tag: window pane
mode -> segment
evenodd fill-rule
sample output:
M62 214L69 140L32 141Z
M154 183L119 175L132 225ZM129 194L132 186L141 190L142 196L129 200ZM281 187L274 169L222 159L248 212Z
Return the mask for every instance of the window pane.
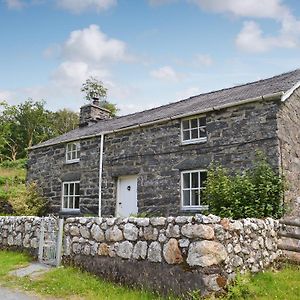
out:
M189 190L185 190L184 192L183 190L183 205L186 206L190 206L190 192Z
M72 150L72 144L68 144L67 146L67 150L68 152Z
M80 151L78 150L77 149L75 157L76 159L80 157Z
M78 209L79 209L79 197L75 197L75 207L73 208Z
M75 183L75 195L79 195L79 183Z
M192 173L192 188L198 188L199 186L199 181L198 172L194 172L196 173Z
M71 160L71 152L68 152L67 155L67 160Z
M199 129L199 136L202 137L206 137L207 136L206 132L206 128L204 127L200 128Z
M183 130L184 129L189 129L189 120L186 120L182 121Z
M205 182L207 178L207 172L201 172L200 175L200 184L201 188L203 186L205 186Z
M206 117L201 117L203 118L199 118L199 126L206 126Z
M72 151L76 151L77 146L74 142L74 144L72 144Z
M69 193L69 185L68 184L64 184L64 195L68 195Z
M183 176L183 188L190 188L190 174L188 173L184 173Z
M199 204L199 190L192 190L191 192L192 194L191 205L196 206L200 205Z
M198 129L194 129L191 131L192 137L192 139L197 139L198 137Z
M74 195L74 183L71 183L70 186L69 195Z
M67 208L73 209L74 208L73 204L74 198L75 197L71 196L69 198L69 207Z
M64 197L63 206L63 208L68 208L68 197Z
M183 131L183 140L189 140L190 138L190 131L189 130L187 131Z
M190 120L191 122L191 128L198 128L198 119L194 119Z

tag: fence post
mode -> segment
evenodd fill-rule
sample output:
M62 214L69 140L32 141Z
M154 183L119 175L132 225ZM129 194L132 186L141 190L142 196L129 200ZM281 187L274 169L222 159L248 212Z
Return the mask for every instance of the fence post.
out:
M39 245L38 258L39 262L42 262L43 260L43 256L44 240L45 222L44 218L41 218L40 229L40 234Z
M63 231L64 224L64 220L65 219L61 218L59 220L59 227L57 239L56 259L56 266L58 267L61 263L62 249Z

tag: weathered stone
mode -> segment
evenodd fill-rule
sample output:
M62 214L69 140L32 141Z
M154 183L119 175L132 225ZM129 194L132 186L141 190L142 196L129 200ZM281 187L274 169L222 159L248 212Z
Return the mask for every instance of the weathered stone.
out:
M90 255L90 246L87 244L86 244L83 249L83 254L86 255Z
M70 234L74 236L78 236L79 234L79 228L76 226L71 226L69 230Z
M180 237L180 229L179 225L177 225L169 224L166 230L166 236L170 238L174 237L172 238Z
M226 259L227 255L225 247L221 244L217 242L211 241L201 241L199 242L194 242L190 244L188 253L187 262L190 266L196 266L207 267L213 265L218 264L222 262Z
M182 224L186 223L187 221L187 217L185 216L179 216L175 218L175 223Z
M91 230L91 234L92 238L96 240L97 241L104 241L104 234L102 230L101 230L99 225L93 224Z
M116 225L106 230L105 235L107 241L114 241L114 242L123 240L123 235L121 230L116 226Z
M154 226L164 226L166 222L166 218L164 217L154 217L150 218L150 223Z
M158 231L157 228L155 228L151 226L148 226L144 228L144 232L143 233L145 240L157 240L158 235Z
M167 237L162 233L160 235L159 233L158 240L160 243L164 243L166 241Z
M108 218L107 217L106 222L108 226L113 226L115 224L116 218Z
M154 262L161 262L162 259L161 254L161 246L159 242L153 242L149 245L148 252L148 260Z
M240 244L238 244L234 247L234 251L237 255L237 253L241 252L242 248L241 248Z
M98 251L98 255L103 256L108 256L109 254L109 246L105 243L101 243L99 246Z
M81 226L80 229L80 233L82 237L88 239L90 237L90 233L89 229L85 226Z
M165 259L168 264L179 264L183 262L183 258L181 252L181 251L178 246L178 242L176 239L172 238L164 245L163 250L163 254Z
M131 258L132 253L133 249L133 247L132 243L128 241L123 241L125 242L121 242L118 246L116 252L117 255L122 258L127 259Z
M243 263L243 259L239 256L235 255L237 256L234 256L233 261L232 263L235 268L236 266L236 268L241 266Z
M188 247L190 243L189 239L181 239L177 242L179 242L179 246L182 248L184 248Z
M136 219L135 223L139 226L144 226L142 227L147 226L151 223L150 222L149 218L136 218Z
M219 291L226 286L227 282L227 280L225 277L221 276L218 274L215 274L211 275L203 276L203 280L206 287L207 285L208 290L211 291L215 292Z
M126 223L124 227L124 231L123 229L125 239L132 241L133 241L137 240L138 236L139 230L135 225L131 223Z
M210 240L214 238L214 232L213 228L207 225L197 224L185 224L184 226L183 224L181 231L184 236L191 238L199 238L206 239Z
M145 259L147 255L147 242L143 241L138 241L135 245L133 251L132 257L135 259Z

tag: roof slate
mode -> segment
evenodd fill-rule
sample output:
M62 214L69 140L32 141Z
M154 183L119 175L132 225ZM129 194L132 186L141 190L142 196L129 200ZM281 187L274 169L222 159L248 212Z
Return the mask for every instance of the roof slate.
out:
M300 81L300 68L293 71L258 81L245 84L198 95L176 102L165 105L155 108L111 119L103 120L96 123L94 125L78 128L32 147L31 149L43 147L51 145L79 139L93 135L99 134L148 122L157 121L179 115L188 113L192 114L193 112L198 113L204 111L223 105L235 105L244 100L266 95L281 92L286 92Z

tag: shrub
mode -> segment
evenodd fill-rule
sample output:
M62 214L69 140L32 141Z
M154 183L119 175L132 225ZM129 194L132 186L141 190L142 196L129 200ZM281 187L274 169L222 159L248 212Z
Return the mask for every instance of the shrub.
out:
M1 163L0 162L0 167L7 168L22 169L26 168L27 160L26 158L22 159L19 159L14 161L8 160L6 160Z
M206 188L204 192L204 200L209 206L209 211L222 217L230 217L236 219L250 217L260 218L269 217L280 218L283 213L283 204L284 182L281 176L275 173L263 154L258 153L253 169L247 170L240 174L229 175L228 170L218 165L211 165L208 171L208 175L206 183Z

